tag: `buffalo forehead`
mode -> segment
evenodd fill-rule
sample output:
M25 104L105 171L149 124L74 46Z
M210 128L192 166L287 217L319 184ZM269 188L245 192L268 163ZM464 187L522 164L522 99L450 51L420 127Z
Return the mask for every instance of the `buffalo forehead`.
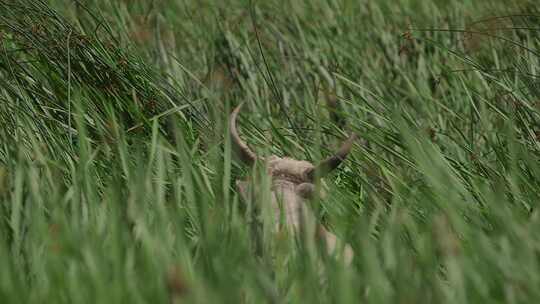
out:
M308 169L312 169L315 167L310 162L301 160L296 160L288 157L282 158L275 156L271 156L268 159L267 167L268 165L268 173L274 176L282 176L286 179L289 179L286 177L291 177L293 179L304 179L304 174Z

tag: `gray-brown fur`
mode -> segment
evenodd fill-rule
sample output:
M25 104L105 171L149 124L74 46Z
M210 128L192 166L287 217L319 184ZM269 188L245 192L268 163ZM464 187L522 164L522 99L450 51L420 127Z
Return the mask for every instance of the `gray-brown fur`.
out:
M272 155L262 159L252 152L239 135L236 126L236 119L242 105L239 105L232 113L230 117L230 129L232 142L239 155L241 160L251 167L258 161L263 161L271 184L271 206L276 224L274 229L278 231L284 228L293 233L297 233L301 230L304 217L315 219L314 215L306 203L316 195L315 188L316 179L322 177L338 167L350 151L356 137L353 133L335 154L329 157L316 166L309 162L286 157L282 158ZM338 239L334 234L325 229L323 225L317 224L315 236L324 239L330 254L334 254L338 244ZM245 201L252 200L252 191L258 191L259 184L252 188L248 181L237 181L237 190ZM345 245L343 250L344 260L349 264L353 257L353 252L350 246ZM318 194L320 198L324 194Z

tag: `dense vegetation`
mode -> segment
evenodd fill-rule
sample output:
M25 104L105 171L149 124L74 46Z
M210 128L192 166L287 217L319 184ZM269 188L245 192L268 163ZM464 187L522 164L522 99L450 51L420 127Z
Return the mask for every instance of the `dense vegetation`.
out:
M535 1L365 1L343 0L292 1L0 0L0 302L5 303L268 303L535 303L540 301L540 134L540 64L540 13ZM232 154L226 125L231 108L245 101L240 123L242 135L260 154L274 153L315 161L324 157L351 131L361 137L341 169L326 178L328 198L312 204L324 224L350 243L357 253L351 266L322 254L317 246L303 246L292 237L265 230L254 232L248 223L252 220L235 193L234 181L251 173ZM261 242L264 250L256 254L253 243Z

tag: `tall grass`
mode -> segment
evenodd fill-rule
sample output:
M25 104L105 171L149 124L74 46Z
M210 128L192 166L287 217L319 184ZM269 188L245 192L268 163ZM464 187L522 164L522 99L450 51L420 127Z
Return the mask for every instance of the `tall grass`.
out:
M536 205L540 198L539 131L539 12L534 2L404 1L394 2L358 1L262 2L240 1L134 1L0 0L0 302L5 303L117 303L121 302L234 303L534 303L540 300L540 219ZM341 169L325 179L329 187L327 200L312 203L325 224L353 246L357 254L350 267L286 235L253 228L250 207L240 201L233 182L252 173L235 160L227 134L226 120L231 107L246 101L240 122L242 135L261 154L273 153L316 161L330 153L347 133L355 132L362 137ZM337 102L337 110L327 105Z

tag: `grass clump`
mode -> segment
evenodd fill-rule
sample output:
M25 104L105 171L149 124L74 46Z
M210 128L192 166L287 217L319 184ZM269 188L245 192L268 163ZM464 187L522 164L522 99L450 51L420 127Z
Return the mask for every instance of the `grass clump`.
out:
M367 2L347 1L231 3L146 1L0 1L0 284L2 303L41 302L82 302L279 303L397 303L533 303L539 299L538 243L540 184L538 111L539 14L533 1L482 3L434 1ZM305 251L303 246L283 246L283 236L253 230L233 183L248 173L232 156L226 124L231 107L246 101L241 120L243 137L261 154L272 153L316 161L326 156L349 131L362 137L341 170L326 179L329 197L314 209L321 210L326 224L356 249L355 261L347 268L334 259L312 259L316 252Z

